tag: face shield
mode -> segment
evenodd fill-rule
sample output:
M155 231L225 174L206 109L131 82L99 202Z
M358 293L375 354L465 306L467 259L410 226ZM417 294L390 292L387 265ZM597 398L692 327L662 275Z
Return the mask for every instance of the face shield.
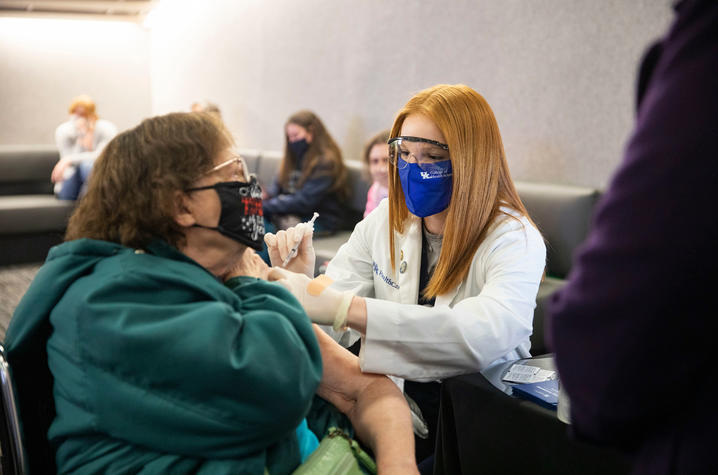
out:
M396 166L400 170L405 168L411 163L416 163L421 170L426 171L430 171L434 169L438 166L446 166L446 162L450 160L449 149L448 145L437 141L418 137L408 136L401 136L392 138L388 141L389 149L389 161Z

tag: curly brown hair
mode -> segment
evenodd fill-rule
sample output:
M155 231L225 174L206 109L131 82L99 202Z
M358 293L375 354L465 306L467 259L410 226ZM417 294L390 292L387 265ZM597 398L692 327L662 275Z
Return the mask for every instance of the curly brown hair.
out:
M156 237L176 246L183 242L184 236L181 228L174 220L177 192L187 189L202 174L212 168L215 158L222 152L235 144L231 135L216 114L203 113L173 113L143 120L139 125L116 136L104 149L93 168L86 195L81 199L68 224L65 241L87 238L116 242L130 247L143 247Z

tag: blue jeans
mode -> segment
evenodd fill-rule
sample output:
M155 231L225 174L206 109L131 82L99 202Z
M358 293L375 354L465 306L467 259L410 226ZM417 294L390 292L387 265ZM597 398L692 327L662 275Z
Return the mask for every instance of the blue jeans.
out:
M94 160L84 160L75 166L75 170L70 177L63 181L60 190L57 195L57 198L63 200L75 200L82 194L84 194L86 188L86 184L94 164Z

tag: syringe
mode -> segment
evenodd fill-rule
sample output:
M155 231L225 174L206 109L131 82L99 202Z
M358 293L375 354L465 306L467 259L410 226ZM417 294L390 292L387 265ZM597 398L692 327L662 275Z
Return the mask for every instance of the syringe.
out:
M286 258L285 258L283 262L282 267L286 267L290 260L296 256L298 251L299 246L306 232L307 228L311 227L313 230L313 225L316 219L320 215L315 211L312 218L306 223L302 223L304 231L303 231L302 235L297 242L290 251Z

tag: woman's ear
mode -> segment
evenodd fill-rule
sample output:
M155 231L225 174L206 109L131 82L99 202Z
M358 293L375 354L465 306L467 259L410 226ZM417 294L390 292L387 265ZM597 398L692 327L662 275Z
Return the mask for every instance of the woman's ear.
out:
M189 195L180 191L176 191L174 198L174 207L173 218L176 223L183 227L191 227L197 222L192 212L192 204Z

